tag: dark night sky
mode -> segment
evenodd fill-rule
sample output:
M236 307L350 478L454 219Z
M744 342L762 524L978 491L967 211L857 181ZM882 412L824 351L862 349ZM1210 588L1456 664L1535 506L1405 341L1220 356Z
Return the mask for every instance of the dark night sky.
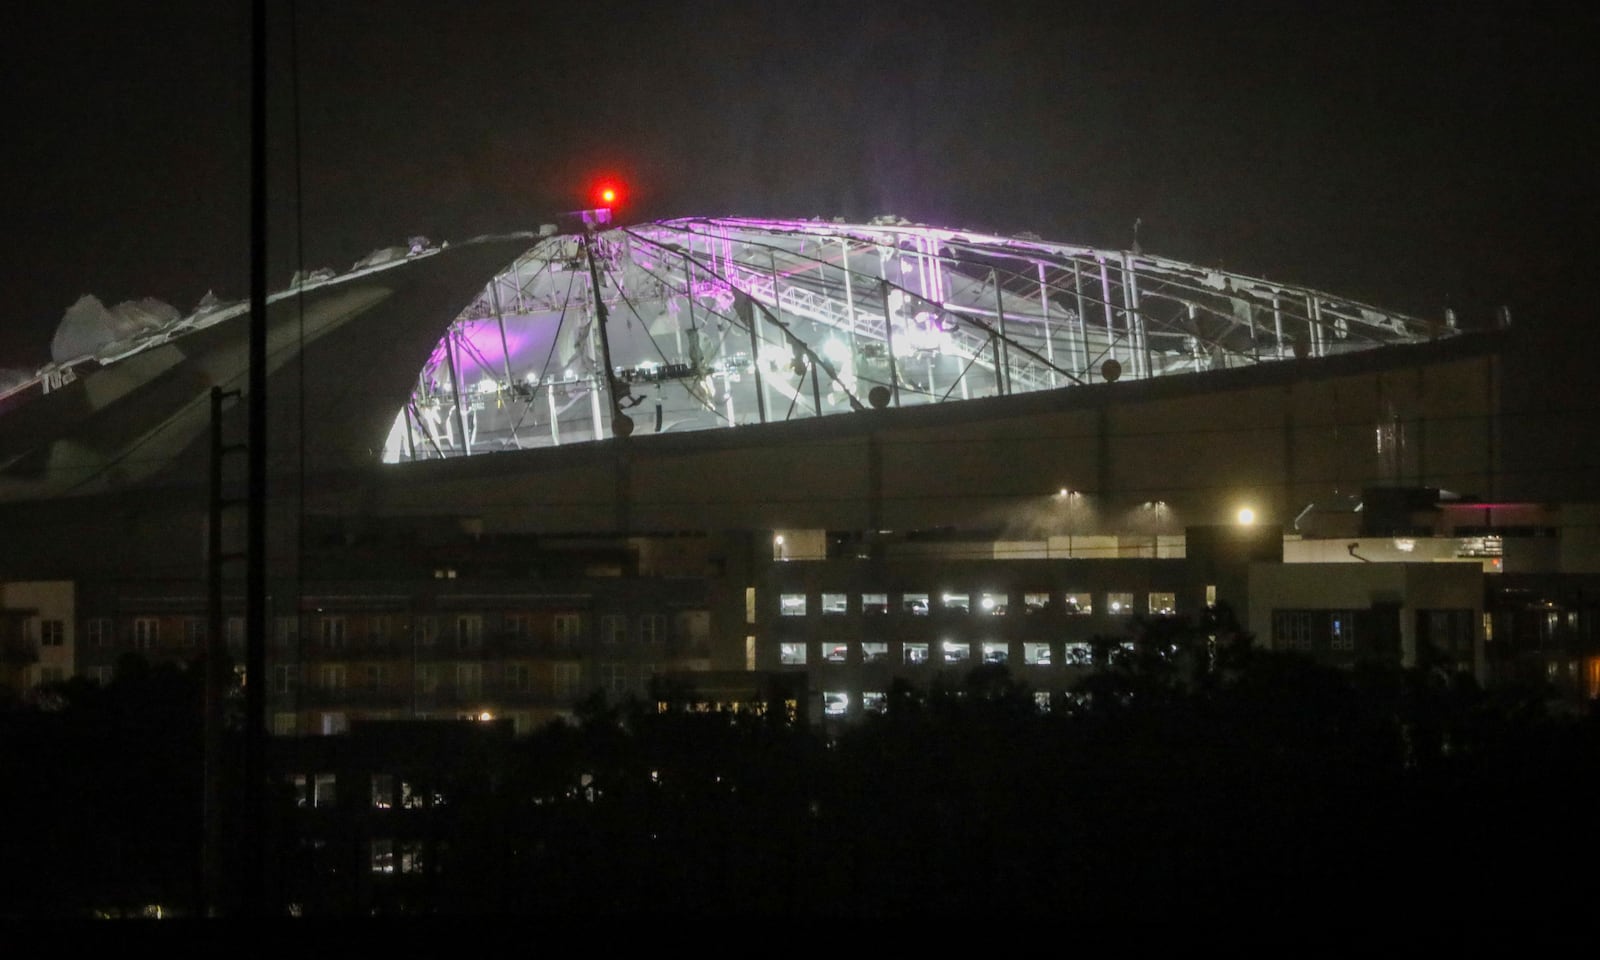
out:
M997 4L993 3L435 3L301 2L298 31L299 124L293 122L287 29L274 42L274 287L286 282L294 263L295 132L299 131L305 264L343 268L370 250L421 233L438 240L533 226L579 204L590 174L610 168L632 184L632 220L690 214L867 217L885 212L934 223L1125 247L1138 216L1148 251L1309 284L1413 312L1437 314L1450 299L1469 321L1509 301L1520 323L1587 320L1594 312L1583 276L1596 244L1596 14L1590 4L1226 3ZM4 142L1 366L43 363L60 312L83 292L108 301L155 295L187 312L208 288L237 299L247 295L248 3L186 0L141 4L37 1L0 11L0 62L10 120Z

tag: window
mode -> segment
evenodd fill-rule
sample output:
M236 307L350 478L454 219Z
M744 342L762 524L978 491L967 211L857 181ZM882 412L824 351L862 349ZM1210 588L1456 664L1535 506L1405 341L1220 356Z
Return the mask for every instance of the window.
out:
M299 641L299 624L298 617L292 616L274 617L274 642L281 647L291 646Z
M55 666L40 666L40 680L39 682L41 686L61 683L65 678L65 674L63 668Z
M1050 665L1052 660L1050 644L1037 642L1024 643L1024 663L1030 665Z
M134 639L136 648L143 650L153 649L159 642L159 620L155 618L146 618L142 617L134 619Z
M879 691L864 691L862 695L862 708L864 712L883 713L887 707L887 698L886 693Z
M667 635L667 617L662 614L648 614L640 616L640 640L646 644L657 644L665 642Z
M942 658L944 663L960 663L969 660L971 655L971 645L964 642L946 640L941 643Z
M1070 591L1063 594L1063 611L1069 615L1088 615L1093 613L1092 594L1085 592L1075 592Z
M844 615L847 611L847 595L843 593L822 593L821 598L821 607L823 615Z
M1086 642L1072 642L1064 644L1063 663L1070 666L1090 666L1094 662L1092 645Z
M414 630L417 641L421 646L432 646L437 642L438 630L437 619L433 616L420 616L416 618Z
M531 636L532 631L531 624L531 618L526 614L514 613L505 615L504 626L506 635L514 641L521 642L528 640Z
M1129 592L1112 592L1107 594L1107 608L1110 613L1115 616L1131 615L1134 611L1134 595Z
M928 593L908 593L902 595L901 608L902 612L913 615L924 616L928 614L930 609Z
M941 608L947 611L963 613L970 612L970 596L966 593L953 593L947 592L941 595Z
M1272 616L1272 640L1274 649L1308 651L1312 649L1312 639L1315 629L1316 612L1300 610L1274 610Z
M827 662L842 663L848 661L849 649L848 644L844 643L823 644L824 658Z
M65 624L63 620L55 619L40 620L39 631L39 642L42 647L60 646L64 645L65 631Z
M888 595L883 593L868 593L862 595L862 614L871 616L887 614L888 610Z
M843 717L848 713L849 705L849 693L838 691L824 691L822 695L824 711L824 716L835 717Z
M243 617L230 617L226 619L225 630L226 642L230 650L241 651L245 643L245 622Z
M989 664L1003 664L1007 662L1009 654L1008 644L1003 642L983 642L982 647L982 654L983 662Z
M576 696L579 688L580 680L580 663L556 663L553 667L553 692L556 699L569 700Z
M888 643L880 642L863 642L861 646L863 662L871 663L888 661Z
M1205 603L1208 608L1214 608L1217 603L1217 586L1214 584L1208 584L1205 588Z
M627 618L623 615L606 615L601 618L601 638L603 643L615 645L625 643L627 639Z
M563 613L555 615L553 619L555 643L559 646L575 646L581 638L581 618L579 613Z
M417 693L430 694L436 693L438 686L438 675L436 666L429 664L416 666L415 681Z
M87 621L86 628L87 640L90 646L97 648L103 648L111 646L114 641L113 622L108 618L92 618Z
M424 844L419 840L400 841L397 845L397 856L399 872L403 874L412 874L421 873L425 871Z
M337 799L335 775L330 773L319 773L314 776L311 806L318 808L330 808L336 805Z
M1170 592L1151 592L1148 596L1148 611L1153 616L1173 616L1176 612L1176 601L1175 594Z
M780 616L806 616L806 596L802 593L780 594Z
M805 665L807 658L806 644L802 642L786 642L780 644L780 663L787 665Z
M509 689L519 693L527 693L532 691L532 672L529 665L519 663L506 665L506 684Z
M339 735L348 731L348 718L344 712L328 712L321 715L321 734L326 735Z
M903 648L903 662L907 664L923 664L929 661L929 645L925 643L904 643Z
M455 671L455 684L456 692L459 697L477 697L481 695L482 681L482 665L477 663L457 663Z
M295 689L298 678L298 668L294 665L277 665L272 668L272 692L276 694L288 694Z
M346 619L341 616L330 616L321 618L319 623L321 643L328 649L343 649L346 641Z
M88 668L87 675L90 680L102 686L107 686L112 682L114 675L113 667L101 665Z
M476 649L481 643L482 635L482 616L477 614L462 614L455 617L455 642L458 650Z
M1051 709L1051 694L1047 691L1036 691L1033 695L1035 707L1040 713L1049 713Z
M381 648L387 645L390 631L389 626L390 618L386 615L375 615L368 618L367 629L367 642L371 647Z
M273 717L273 735L278 736L293 736L297 734L297 715L292 712L274 712ZM304 785L302 780L301 786L302 790Z
M1433 649L1449 658L1460 661L1471 660L1474 655L1474 613L1468 609L1429 609L1417 611L1417 635L1419 647L1423 644L1431 645Z
M364 687L370 693L379 693L385 688L387 678L384 664L370 664L365 667L364 674Z
M394 774L386 774L374 773L371 777L371 804L374 809L386 810L393 808L395 801L395 789L396 783Z
M1343 610L1331 612L1329 627L1331 650L1343 652L1352 652L1355 648L1355 620L1354 611Z
M1031 614L1043 612L1050 606L1051 598L1048 592L1031 592L1024 594L1024 602L1023 609L1026 614Z
M1007 595L1002 593L985 592L980 595L978 608L982 614L1001 616L1007 614L1008 600Z
M343 690L345 685L345 667L340 664L325 664L320 667L319 674L319 687L323 690L329 692L338 692Z
M629 689L628 667L626 663L613 662L600 664L600 670L602 683L609 694L613 697L621 697L628 693Z
M389 839L373 839L371 842L370 869L372 873L388 875L395 873L394 842Z

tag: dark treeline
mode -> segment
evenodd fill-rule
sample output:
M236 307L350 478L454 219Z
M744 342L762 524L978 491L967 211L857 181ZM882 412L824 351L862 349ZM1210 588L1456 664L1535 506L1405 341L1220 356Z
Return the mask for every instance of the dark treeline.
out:
M1067 700L1042 713L1032 693L1001 665L940 677L927 691L896 685L885 711L834 731L785 723L778 708L763 716L657 711L653 705L588 703L577 726L556 725L511 744L484 777L456 785L448 841L429 857L437 870L405 909L438 913L914 915L1207 916L1255 909L1281 915L1440 918L1576 917L1586 889L1590 795L1600 750L1596 720L1547 714L1538 691L1481 691L1467 676L1373 664L1345 671L1227 641L1219 648L1181 623L1149 625L1133 649L1099 644L1100 665ZM3 914L21 917L194 901L199 838L198 671L129 668L107 689L71 683L53 706L5 714L0 759L8 833ZM293 886L306 914L352 907L349 896L307 896L304 876ZM295 815L287 809L273 849L294 849Z

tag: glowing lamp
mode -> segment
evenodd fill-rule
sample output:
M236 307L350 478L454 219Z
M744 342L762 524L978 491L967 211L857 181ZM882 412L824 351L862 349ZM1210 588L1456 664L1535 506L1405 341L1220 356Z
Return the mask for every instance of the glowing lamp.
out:
M1250 525L1254 523L1256 518L1254 510L1249 507L1244 507L1239 509L1237 516L1237 522L1241 525Z

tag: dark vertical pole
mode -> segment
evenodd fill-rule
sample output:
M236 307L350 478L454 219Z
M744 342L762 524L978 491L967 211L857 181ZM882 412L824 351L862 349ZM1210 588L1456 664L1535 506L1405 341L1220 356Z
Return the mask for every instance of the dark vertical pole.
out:
M267 219L266 0L252 0L251 169L250 206L251 222L248 407L248 526L246 592L247 651L246 660L246 736L244 782L245 823L244 840L247 847L243 866L243 904L246 915L259 916L266 913L264 878L265 790L265 526L267 487L266 474L266 344L267 318L266 273Z
M222 416L223 390L213 386L210 395L210 446L207 569L208 589L208 624L205 656L203 834L202 865L202 916L215 916L218 912L222 871L220 846L222 834L220 814L222 751L222 714L225 642L222 603L222 474L223 455Z

